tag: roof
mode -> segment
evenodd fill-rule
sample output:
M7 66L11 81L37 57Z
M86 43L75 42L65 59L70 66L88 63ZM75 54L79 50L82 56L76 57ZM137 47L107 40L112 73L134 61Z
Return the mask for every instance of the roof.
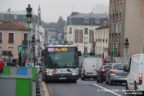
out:
M27 30L27 26L19 23L15 21L10 21L0 20L0 30Z
M77 13L72 15L71 15L68 17L75 18L104 18L108 17L108 14L101 14L87 13Z
M96 29L97 30L102 29L109 28L109 26L101 26Z
M7 14L20 15L26 15L26 11L12 11L6 12L8 11L4 12L0 12L0 14ZM32 15L37 15L34 13L32 13Z

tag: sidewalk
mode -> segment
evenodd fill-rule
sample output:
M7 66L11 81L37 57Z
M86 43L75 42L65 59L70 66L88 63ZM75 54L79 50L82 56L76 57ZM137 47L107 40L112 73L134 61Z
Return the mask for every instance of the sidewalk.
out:
M39 78L40 86L41 96L49 96L48 89L47 90L46 85L44 81L42 81L41 73L40 75L39 73Z

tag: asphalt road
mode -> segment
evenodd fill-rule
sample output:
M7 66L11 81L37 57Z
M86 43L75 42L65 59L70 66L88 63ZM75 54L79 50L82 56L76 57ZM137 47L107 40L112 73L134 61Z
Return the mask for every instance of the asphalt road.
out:
M99 83L95 83L97 82L93 80L88 80L84 81L78 80L77 83L72 83L63 81L61 82L56 82L46 83L47 88L50 96L125 96L125 92L124 91L125 87L124 84L120 85L120 84L111 85L111 86L104 83L98 84Z

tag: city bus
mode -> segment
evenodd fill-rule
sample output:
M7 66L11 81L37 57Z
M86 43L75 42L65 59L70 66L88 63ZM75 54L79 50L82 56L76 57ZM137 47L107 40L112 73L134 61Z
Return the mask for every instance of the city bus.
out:
M74 82L75 83L76 83L78 78L79 78L79 58L78 58L81 54L81 52L79 52L77 46L71 45L54 45L46 47L42 53L43 56L42 57L43 64L42 73L42 80L46 82L53 80L70 80Z

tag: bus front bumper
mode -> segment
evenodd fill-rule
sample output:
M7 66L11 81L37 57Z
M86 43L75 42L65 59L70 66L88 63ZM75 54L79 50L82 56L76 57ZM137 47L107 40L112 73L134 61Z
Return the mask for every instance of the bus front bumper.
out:
M53 75L49 76L51 75L46 75L46 80L78 80L79 79L79 75L64 75L61 74L57 75Z

